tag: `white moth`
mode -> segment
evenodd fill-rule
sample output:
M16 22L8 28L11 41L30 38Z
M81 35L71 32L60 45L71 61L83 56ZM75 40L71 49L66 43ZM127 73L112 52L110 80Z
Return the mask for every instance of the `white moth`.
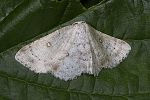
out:
M100 72L102 68L112 68L117 66L123 59L127 57L128 54L131 49L130 45L125 42L125 41L112 37L101 32L96 30L86 23L86 22L81 21L79 22L75 22L74 24L64 27L49 34L25 46L19 50L15 56L15 59L26 67L33 71L37 73L47 73L49 72L55 76L66 81L69 80L73 79L79 76L83 73L87 73L96 75Z

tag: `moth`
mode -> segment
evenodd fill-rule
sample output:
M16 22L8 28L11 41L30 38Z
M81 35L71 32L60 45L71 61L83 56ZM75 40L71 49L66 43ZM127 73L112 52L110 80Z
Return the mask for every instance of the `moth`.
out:
M15 59L23 65L36 73L50 73L56 77L66 81L71 80L79 76L83 73L86 73L96 75L103 69L101 68L114 68L128 56L129 52L131 49L130 45L126 42L122 40L116 38L105 34L95 29L83 21L79 21L72 24L68 26L66 26L51 33L23 47L16 53L15 58Z

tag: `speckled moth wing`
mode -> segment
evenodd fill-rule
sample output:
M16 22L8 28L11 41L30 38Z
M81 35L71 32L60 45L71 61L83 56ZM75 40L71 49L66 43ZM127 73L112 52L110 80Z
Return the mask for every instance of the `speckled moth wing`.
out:
M25 46L18 51L15 57L16 59L17 60L22 64L27 67L32 68L30 69L40 73L44 73L47 72L50 67L47 67L45 66L47 61L51 60L49 59L54 59L56 55L57 55L61 48L64 43L70 38L65 38L69 36L69 30L67 25L66 27L65 27L50 34L35 41ZM68 30L67 32L64 30ZM63 40L66 39L66 41ZM61 31L61 35L60 33Z
M94 29L94 28L87 24L85 24L87 28L87 32L89 35L89 39L91 44L91 48L93 61L92 60L93 64L93 74L96 75L99 73L102 68L111 68L116 67L121 61L122 63L122 60L126 58L128 54L131 49L130 45L124 41L113 37L103 33L99 31Z
M45 73L49 72L53 74L54 76L64 80L69 80L81 75L83 73L87 73L97 75L102 68L110 68L114 67L118 64L126 57L129 52L131 48L127 43L119 39L109 36L98 31L93 28L86 23L84 22L77 22L73 24L68 26L67 26L55 31L50 34L35 41L25 46L18 51L15 57L17 61L18 61L25 66L37 73Z

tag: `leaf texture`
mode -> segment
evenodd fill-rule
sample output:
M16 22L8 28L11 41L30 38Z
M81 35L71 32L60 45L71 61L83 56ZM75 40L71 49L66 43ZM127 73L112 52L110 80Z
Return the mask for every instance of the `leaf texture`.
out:
M16 4L17 7L8 14L0 23L0 87L0 99L5 100L72 100L148 100L150 97L150 33L150 0L105 0L97 5L92 7L85 11L78 1L69 1L64 0L57 2L52 1L52 0L48 2L43 0L32 0L30 1L20 1L21 3ZM16 61L14 57L17 51L23 46L35 40L40 37L42 37L59 28L72 23L79 20L83 20L98 30L115 37L122 39L130 44L132 49L128 57L117 67L113 69L103 69L101 73L96 77L89 75L84 74L76 79L71 81L66 82L61 80L54 77L50 74L37 74L31 71L20 64ZM68 10L71 6L72 10ZM70 21L71 18L75 18ZM50 7L54 7L53 9ZM82 13L79 15L77 14Z

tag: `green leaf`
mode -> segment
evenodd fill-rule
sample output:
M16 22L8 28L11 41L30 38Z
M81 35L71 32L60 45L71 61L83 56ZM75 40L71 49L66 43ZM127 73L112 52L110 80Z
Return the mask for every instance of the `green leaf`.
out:
M73 1L67 0L58 1L54 0L25 0L20 3L16 4L18 6L14 8L10 7L9 6L9 2L11 6L15 4L12 4L19 1L11 0L12 2L5 1L1 0L0 5L2 1L3 4L4 4L8 2L8 8L9 9L14 9L1 21L0 22L0 52L4 51L9 48L21 42L23 42L32 38L38 35L55 27L73 18L84 11L84 9L81 5L79 1L77 1L71 0ZM2 7L6 5L2 5L1 9L4 8L6 9L6 7ZM9 13L7 12L2 12L5 13ZM0 15L1 17L1 12Z
M84 7L88 8L95 5L103 0L80 0L80 1Z
M150 97L150 0L104 0L95 6L91 7L85 11L81 5L78 0L64 0L60 1L48 0L24 0L17 3L13 7L8 5L8 9L10 8L14 10L4 12L8 14L1 19L0 26L0 91L0 99L5 100L9 99L18 100L129 100L148 100ZM83 20L85 21L98 30L115 37L122 39L127 42L131 45L132 49L129 55L120 65L115 68L111 69L103 69L96 78L92 75L83 74L83 75L74 80L66 82L54 77L50 74L37 74L31 71L16 61L14 57L17 51L23 46L38 38L42 37L59 28L72 23L79 20Z

